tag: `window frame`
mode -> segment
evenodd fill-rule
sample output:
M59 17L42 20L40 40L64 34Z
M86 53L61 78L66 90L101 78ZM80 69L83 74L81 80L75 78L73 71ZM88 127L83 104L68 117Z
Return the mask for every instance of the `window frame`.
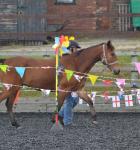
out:
M61 4L68 5L75 5L76 4L76 0L73 0L73 2L58 2L58 0L55 0L55 4L58 5L63 5Z

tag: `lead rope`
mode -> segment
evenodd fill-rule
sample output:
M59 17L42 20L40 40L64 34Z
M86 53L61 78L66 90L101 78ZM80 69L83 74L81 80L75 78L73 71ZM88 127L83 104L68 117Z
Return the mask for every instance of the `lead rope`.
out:
M104 60L106 64L107 62L107 61L105 53L105 44L103 44L103 56L101 60L102 63L104 63ZM105 64L101 72L99 73L102 73L102 75L107 68L107 64L106 66Z

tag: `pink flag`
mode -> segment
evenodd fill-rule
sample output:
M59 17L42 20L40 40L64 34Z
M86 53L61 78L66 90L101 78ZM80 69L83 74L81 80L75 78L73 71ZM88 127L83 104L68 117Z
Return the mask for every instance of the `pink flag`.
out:
M117 80L117 84L120 85L125 85L125 79L115 79Z
M136 68L138 71L140 75L140 63L135 63Z

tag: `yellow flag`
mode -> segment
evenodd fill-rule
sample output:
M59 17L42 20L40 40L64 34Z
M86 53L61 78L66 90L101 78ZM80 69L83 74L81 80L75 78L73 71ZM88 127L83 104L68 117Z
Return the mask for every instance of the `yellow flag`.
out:
M74 73L74 71L65 69L66 76L68 81L69 81Z
M76 39L74 38L76 37L72 36L68 38L70 39L68 40L72 40L71 41Z
M8 66L9 65L0 65L0 70L1 70L6 73Z
M99 76L92 75L88 75L88 76L91 81L92 85L94 85L98 77Z

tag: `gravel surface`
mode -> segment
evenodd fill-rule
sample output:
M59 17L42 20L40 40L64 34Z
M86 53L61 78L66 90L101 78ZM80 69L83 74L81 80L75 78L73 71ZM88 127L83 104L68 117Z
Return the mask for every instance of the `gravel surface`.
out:
M50 130L53 124L50 122L51 114L43 113L21 113L17 114L17 118L22 127L21 129L16 129L10 125L8 115L4 113L0 113L0 150L140 150L140 114L138 113L98 113L98 120L99 124L95 126L92 123L90 114L86 113L76 113L74 116L74 122L73 126L65 127L63 131L51 132Z

